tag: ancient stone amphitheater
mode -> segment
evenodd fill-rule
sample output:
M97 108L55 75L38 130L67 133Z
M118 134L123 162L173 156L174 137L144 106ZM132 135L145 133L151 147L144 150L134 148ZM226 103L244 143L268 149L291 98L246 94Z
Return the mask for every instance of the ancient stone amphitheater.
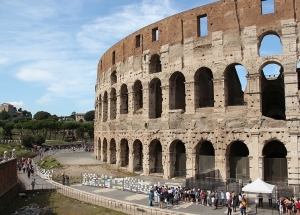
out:
M271 182L286 182L290 184L298 184L300 163L299 156L300 145L299 132L299 90L297 65L299 60L299 30L298 23L300 0L223 0L177 14L142 28L118 42L105 52L99 61L95 91L95 157L99 160L135 171L142 172L146 175L159 174L165 178L182 177L197 179L209 178L254 180L258 177ZM270 36L277 38L281 53L270 53L274 44L269 46L270 52L261 50L263 42ZM265 71L268 65L278 66L278 73L268 76ZM271 1L271 10L266 12L265 3ZM241 74L241 68L245 69L245 74ZM246 83L240 82L243 77Z

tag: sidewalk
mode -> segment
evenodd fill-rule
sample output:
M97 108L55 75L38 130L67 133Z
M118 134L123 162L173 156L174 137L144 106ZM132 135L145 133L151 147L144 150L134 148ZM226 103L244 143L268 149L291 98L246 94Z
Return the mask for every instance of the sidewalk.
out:
M145 208L146 207L150 208L154 210L159 210L158 203L153 202L153 207L148 207L148 195L135 193L133 192L107 188L94 187L90 186L85 186L80 184L76 184L69 186L65 186L61 185L57 186L57 183L50 180L45 180L36 175L28 179L27 174L22 171L18 172L19 178L25 186L27 190L32 190L31 183L34 177L36 181L35 190L42 189L61 189L61 187L68 189L69 188L76 190L79 194L81 192L85 195L89 193L98 196L100 196L107 199L108 198L114 201L120 201L124 202ZM218 207L218 209L214 210L207 206L202 206L198 204L187 202L180 201L179 205L175 205L168 209L164 206L165 211L170 211L170 213L191 214L215 215L220 214L227 214L227 207ZM266 215L277 214L278 212L274 207L273 211L267 204L265 208L257 208L257 214ZM250 206L248 215L255 214L255 208L252 206ZM232 215L236 215L240 214L239 208L236 212L232 212Z

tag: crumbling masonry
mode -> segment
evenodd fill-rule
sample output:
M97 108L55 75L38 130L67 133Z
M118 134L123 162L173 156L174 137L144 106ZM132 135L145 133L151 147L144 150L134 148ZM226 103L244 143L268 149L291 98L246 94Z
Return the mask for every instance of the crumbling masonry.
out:
M142 171L145 175L160 174L165 178L184 176L188 178L219 177L223 179L234 178L255 179L259 177L267 181L287 182L291 184L298 184L300 163L299 114L298 76L297 64L299 60L299 34L300 0L274 0L274 12L263 13L263 0L223 0L183 12L154 23L135 32L117 43L105 52L98 63L95 103L95 157L99 160L135 171ZM271 34L277 37L282 47L282 54L264 55L260 53L262 40ZM270 64L280 65L279 74L271 78L264 74L264 67ZM239 71L237 65L243 66L246 71L246 86L244 92L238 75Z

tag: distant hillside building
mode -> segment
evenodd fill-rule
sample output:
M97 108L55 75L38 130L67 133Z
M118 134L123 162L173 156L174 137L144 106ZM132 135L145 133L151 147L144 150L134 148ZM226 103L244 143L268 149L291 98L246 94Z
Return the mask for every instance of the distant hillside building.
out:
M3 110L9 113L10 116L13 116L15 113L17 116L18 117L22 117L22 113L18 111L17 111L16 107L15 107L12 105L8 103L5 103L1 104L0 108L0 112L4 111Z

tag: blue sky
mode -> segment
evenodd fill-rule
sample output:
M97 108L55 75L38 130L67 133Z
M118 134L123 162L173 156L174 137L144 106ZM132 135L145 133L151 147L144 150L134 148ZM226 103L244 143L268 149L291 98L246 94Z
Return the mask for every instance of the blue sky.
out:
M19 108L30 111L34 114L38 111L45 111L60 116L69 115L74 111L78 113L83 113L94 109L95 88L97 65L100 58L107 49L124 37L145 26L169 16L186 10L216 1L216 0L123 0L44 0L0 0L0 86L1 96L0 103L8 102Z

